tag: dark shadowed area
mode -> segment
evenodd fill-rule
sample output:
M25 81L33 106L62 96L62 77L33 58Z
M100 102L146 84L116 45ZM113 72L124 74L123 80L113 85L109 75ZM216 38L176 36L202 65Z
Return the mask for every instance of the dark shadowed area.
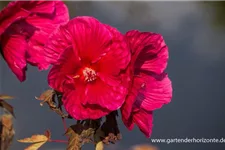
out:
M109 24L117 28L124 33L129 30L134 29L138 29L142 31L147 31L156 32L162 34L169 48L170 57L167 71L173 83L173 89L174 89L172 102L154 113L154 126L151 138L170 138L225 138L225 83L224 79L225 75L225 39L224 10L225 2L216 3L210 2L206 3L198 2L72 2L67 2L70 12L72 18L76 16L89 15L94 16L102 22ZM16 97L15 99L8 102L15 107L15 114L16 114L15 127L16 135L11 150L21 150L28 145L18 143L16 140L21 138L28 137L33 134L42 134L46 129L50 129L52 133L52 139L65 139L61 120L55 113L51 112L47 106L43 107L39 106L39 101L34 98L48 88L47 82L47 78L48 71L39 73L36 68L28 67L27 79L24 83L20 83L1 58L0 61L0 93L8 94ZM139 144L152 144L156 146L161 150L225 150L225 143L179 143L173 143L169 144L163 143L152 143L150 139L146 139L137 127L131 133L126 129L120 120L120 128L124 138L116 145L107 146L106 150L125 150L134 145ZM40 149L45 150L64 150L66 145L58 143L48 143ZM85 145L84 150L93 149L92 145ZM5 5L4 1L1 7ZM68 124L73 122L71 120Z

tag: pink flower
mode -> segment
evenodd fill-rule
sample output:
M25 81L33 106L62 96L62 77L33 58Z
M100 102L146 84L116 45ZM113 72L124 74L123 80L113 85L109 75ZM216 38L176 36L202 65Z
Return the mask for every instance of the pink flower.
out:
M63 96L62 100L65 108L70 115L77 120L92 119L100 118L111 112L120 108L124 101L128 91L129 75L124 72L130 60L130 52L122 34L114 28L103 24L94 18L85 16L83 17L77 17L71 20L65 25L57 29L51 36L46 46L46 58L53 66L49 73L48 80L50 86L57 91L62 92Z
M26 76L25 74L27 62L32 65L37 66L40 70L47 69L49 65L44 60L43 53L44 55L43 47L50 33L55 29L61 24L68 22L69 19L68 10L65 4L61 1L13 1L8 4L0 13L0 42L2 50L3 55L8 65L21 82L25 80Z
M172 93L172 87L171 82L167 75L164 71L167 65L168 57L168 48L165 43L162 36L158 34L149 32L140 32L136 30L132 30L125 34L126 39L130 47L132 53L131 62L128 68L133 75L131 81L129 93L126 100L121 109L122 117L124 123L131 131L135 123L139 127L142 132L147 136L145 137L150 137L152 131L153 111L160 108L165 104L167 104L171 101Z

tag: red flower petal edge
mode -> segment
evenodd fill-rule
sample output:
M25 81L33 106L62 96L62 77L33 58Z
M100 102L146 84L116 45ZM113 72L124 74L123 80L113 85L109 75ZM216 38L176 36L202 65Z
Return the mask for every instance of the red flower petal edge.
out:
M65 4L61 1L13 1L8 4L0 13L0 42L2 50L2 53L8 65L20 81L24 81L26 77L25 74L26 66L27 62L32 65L37 66L41 70L47 69L49 65L46 61L45 63L43 47L46 41L47 41L48 35L52 33L59 25L68 22L69 19L68 10Z
M136 123L140 129L146 136L150 138L152 126L152 111L161 108L164 104L168 104L171 100L172 96L172 85L170 80L168 76L164 71L166 69L168 58L168 48L165 43L162 36L158 34L150 32L141 32L137 30L133 30L126 33L125 35L127 43L128 43L132 53L131 62L127 69L131 69L132 77L131 81L132 81L128 95L122 107L121 106L122 119L125 125L131 130ZM142 115L142 117L139 116Z

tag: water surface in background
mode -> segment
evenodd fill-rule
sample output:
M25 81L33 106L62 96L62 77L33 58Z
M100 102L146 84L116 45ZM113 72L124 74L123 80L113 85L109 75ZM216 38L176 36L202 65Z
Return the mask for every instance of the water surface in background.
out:
M72 17L79 15L91 15L103 22L111 25L117 28L124 33L129 30L134 29L138 29L142 31L148 31L157 32L162 34L169 48L170 58L167 70L172 81L174 92L172 102L154 113L154 126L151 138L218 138L225 137L225 112L224 108L225 104L225 83L224 79L225 73L225 35L223 26L218 26L212 22L215 17L215 9L198 2L67 2ZM48 71L39 73L36 68L28 67L27 80L21 84L11 72L4 61L0 59L0 92L10 94L17 98L9 102L15 107L16 118L15 123L16 133L15 140L20 138L27 137L33 134L40 133L47 129L52 130L52 139L64 139L63 134L63 126L59 117L48 109L48 107L40 107L39 102L33 98L48 88L46 79ZM124 150L133 145L143 143L147 143L151 144L151 140L145 138L143 134L136 128L131 133L124 127L120 120L120 127L124 138L117 145L107 146L107 150ZM225 144L154 144L162 150L225 150ZM48 143L40 149L45 150L61 150L65 149L65 145L56 143ZM26 145L14 141L11 150L22 150ZM84 150L88 150L94 148L90 145L86 145Z

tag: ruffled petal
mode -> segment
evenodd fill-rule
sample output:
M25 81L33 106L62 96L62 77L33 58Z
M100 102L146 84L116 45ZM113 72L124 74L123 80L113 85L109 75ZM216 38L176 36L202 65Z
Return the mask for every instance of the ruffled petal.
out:
M149 138L152 132L152 124L153 120L152 111L161 107L165 104L170 103L172 96L172 85L170 80L167 75L164 71L167 65L168 55L168 49L161 35L155 33L147 32L140 32L136 30L128 31L125 36L131 50L132 55L131 62L128 67L131 71L133 76L130 90L125 102L121 108L122 118L123 122L129 130L132 130L135 123L143 133Z
M97 75L103 82L110 86L117 86L122 83L122 81L120 77L116 77L111 75L103 74L105 73L98 72Z
M77 120L94 119L98 119L110 113L110 111L98 105L88 105L84 106L82 105L82 101L84 97L84 88L83 88L79 86L75 89L77 90L71 90L64 93L63 98L63 104L66 110L73 118Z
M47 62L45 62L43 46L45 45L47 40L48 40L50 34L59 26L68 22L69 20L68 10L66 6L63 2L59 1L54 3L55 4L53 8L55 8L54 12L52 14L46 15L38 15L38 14L30 16L31 17L26 18L26 20L29 24L33 25L36 29L34 33L30 38L28 43L29 47L28 52L28 57L27 61L30 63L35 65L36 66L41 70L47 69L49 65L49 63Z
M61 53L67 48L71 46L72 46L72 38L69 32L68 31L64 26L61 26L55 30L50 36L48 40L44 50L45 56L46 61L51 64L55 64L59 58Z
M159 74L163 72L165 69L167 65L168 57L168 48L163 38L160 34L149 32L140 32L136 30L132 30L128 32L127 32L125 36L130 46L132 53L132 61L134 65L135 71L149 71L154 72Z
M52 20L56 16L57 16L55 20L56 21L63 20L63 22L66 18L68 22L68 12L67 8L64 3L60 0L16 0L14 1L9 3L0 13L0 22L1 26L0 27L0 36L12 23L21 19L25 19L26 18L34 13L38 15L41 15L41 17L47 17ZM67 11L67 12L65 15L65 11Z
M46 14L52 14L55 10L55 5L56 1L40 0L42 1L38 0L40 1L35 0L32 0L28 1L20 1L21 4L23 9L24 9L33 13ZM18 0L17 2L19 2Z
M91 84L87 84L84 93L84 100L81 102L85 105L84 106L87 104L93 104L101 106L103 108L105 108L112 111L115 110L119 109L123 103L124 102L127 91L126 87L124 87L121 85L120 85L113 87L106 84L100 80L95 80L97 81Z
M153 126L153 113L154 112L150 111L149 112L142 109L141 109L137 111L132 113L128 119L122 118L122 120L124 124L130 131L133 130L135 124L139 127L140 131L145 134L145 135L148 139L151 135Z
M132 93L130 93L127 97L125 101L120 110L121 111L122 119L123 122L126 127L130 130L132 130L134 125L132 118L132 110L134 103L136 99L136 95Z
M60 92L62 92L66 89L74 89L74 75L77 71L80 66L80 61L77 55L75 54L74 53L72 46L70 47L68 47L63 53L57 62L58 63L54 65L50 71L48 76L48 80L49 86L56 90Z
M112 43L110 46L110 51L103 57L99 61L97 64L98 64L100 72L102 72L105 74L117 75L121 72L119 71L126 69L127 65L130 63L131 55L130 51L124 38L120 32L116 29L105 24L105 27L111 32L113 36Z
M55 6L54 13L52 15L53 18L52 19L53 23L56 24L64 24L68 22L70 18L69 13L69 11L66 5L63 1L58 1L60 0L56 1L55 2Z
M1 46L3 50L3 55L8 65L12 71L17 77L21 82L25 80L26 76L25 74L26 68L26 57L25 59L26 54L27 44L24 36L16 34L3 34L5 35L1 36Z
M80 17L77 17L73 19L67 24L67 28L73 37L72 41L74 48L74 50L79 52L79 55L83 61L95 62L107 53L110 49L109 45L111 44L112 40L112 35L110 31L102 24L96 19L92 17L84 16Z
M135 81L141 83L142 81L142 86L139 91L138 96L137 94L136 99L135 103L136 107L145 109L146 111L150 111L161 108L164 104L168 104L171 100L172 96L172 85L170 80L167 74L166 75L165 73L160 75L144 76L141 78L138 79L141 81Z
M132 109L135 102L137 98L138 92L140 89L142 82L140 81L139 83L139 80L137 80L134 79L134 81L131 81L136 83L134 84L133 85L127 96L125 101L122 107L121 106L121 111L123 120L128 120L132 112Z
M153 113L151 111L149 112L142 110L139 111L133 114L133 119L134 123L138 126L142 133L143 132L147 138L149 138L151 136L153 125Z
M29 14L30 16L30 12L24 9L21 9L21 8L23 4L19 1L12 1L14 2L10 2L0 13L0 34L1 36L3 32L14 22L27 17Z

